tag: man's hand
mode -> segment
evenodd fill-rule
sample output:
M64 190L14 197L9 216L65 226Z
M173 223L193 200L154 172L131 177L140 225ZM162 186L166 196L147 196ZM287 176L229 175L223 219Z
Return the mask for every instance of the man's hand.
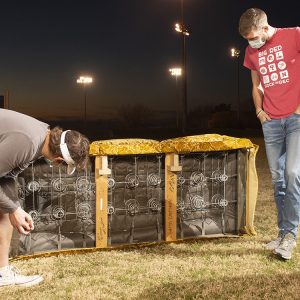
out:
M258 115L257 118L260 120L261 124L262 124L267 121L270 121L271 119L267 113L265 111L261 110Z
M12 213L9 214L9 218L11 223L13 227L17 229L19 233L25 234L29 234L30 231L34 229L34 226L33 221L30 215L23 210L22 208L18 207L17 210Z

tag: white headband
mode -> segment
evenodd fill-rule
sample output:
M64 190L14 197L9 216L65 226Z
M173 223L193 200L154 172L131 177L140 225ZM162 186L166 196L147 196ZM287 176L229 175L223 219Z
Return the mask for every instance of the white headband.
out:
M76 167L75 168L75 163L70 154L66 143L65 142L65 137L67 132L71 130L67 130L62 132L60 142L60 148L64 161L68 164L68 168L67 172L70 176L75 171Z

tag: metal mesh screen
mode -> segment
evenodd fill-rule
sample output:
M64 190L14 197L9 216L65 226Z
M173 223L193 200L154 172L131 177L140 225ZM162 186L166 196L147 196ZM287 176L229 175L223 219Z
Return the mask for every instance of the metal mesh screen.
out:
M21 205L25 211L29 213L34 220L35 228L33 232L26 236L22 234L19 239L13 241L13 255L29 254L40 251L57 250L69 248L95 247L95 185L94 174L88 171L70 176L66 174L65 166L51 168L48 164L41 162L36 162L24 171L18 178L18 192Z
M238 195L241 190L240 185L245 185L245 176L241 176L240 168L238 166L238 151L232 151L228 152L217 152L195 153L184 155L180 155L179 160L182 167L182 172L178 174L177 181L177 238L181 238L217 234L237 234L239 230L240 209L238 209L238 205L246 205L244 200L242 204L238 199L242 195Z
M11 255L23 255L43 251L88 247L95 247L95 180L93 172L80 173L70 176L66 174L65 167L51 167L47 164L42 162L35 162L18 177L18 193L22 208L32 216L35 224L35 230L29 235L15 236L12 244ZM163 211L164 187L164 174L163 170L164 162L163 156L148 156L136 155L138 156L114 157L109 157L109 167L112 171L112 175L108 179L108 236L110 245L144 242L149 241L161 241L164 237Z
M163 220L164 194L164 160L163 155L136 155L124 157L118 156L109 157L109 168L113 171L108 181L109 190L108 193L108 205L109 223L108 234L109 244L132 243L147 241L162 241L164 229Z

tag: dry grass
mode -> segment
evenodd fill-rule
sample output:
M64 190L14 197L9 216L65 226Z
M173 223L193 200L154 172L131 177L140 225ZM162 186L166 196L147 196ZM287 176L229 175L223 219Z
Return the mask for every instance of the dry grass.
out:
M35 259L27 261L18 261L13 263L27 273L41 273L45 278L45 282L36 287L24 289L13 287L1 289L0 299L106 299L278 299L299 299L300 289L300 252L297 248L292 261L285 262L277 259L262 247L262 243L274 237L276 233L275 208L272 197L271 181L263 148L262 147L257 160L257 166L260 182L256 221L257 236L234 239L218 239L179 244L171 244L134 250L127 250L107 252L98 252L86 254ZM257 144L262 144L262 140L254 140Z

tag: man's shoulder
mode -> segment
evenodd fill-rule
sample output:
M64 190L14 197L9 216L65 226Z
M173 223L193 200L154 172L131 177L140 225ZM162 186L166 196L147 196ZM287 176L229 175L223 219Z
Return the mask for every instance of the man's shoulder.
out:
M297 30L298 28L298 31L300 27L299 26L295 26L293 27L289 27L279 28L276 29L280 30Z
M290 27L280 28L276 28L276 33L285 34L295 34L293 33L298 32L300 31L300 27L298 26L294 27Z
M248 44L245 50L245 56L249 56L253 54L257 54L255 53L259 52L259 49L257 49L253 48L249 45Z

